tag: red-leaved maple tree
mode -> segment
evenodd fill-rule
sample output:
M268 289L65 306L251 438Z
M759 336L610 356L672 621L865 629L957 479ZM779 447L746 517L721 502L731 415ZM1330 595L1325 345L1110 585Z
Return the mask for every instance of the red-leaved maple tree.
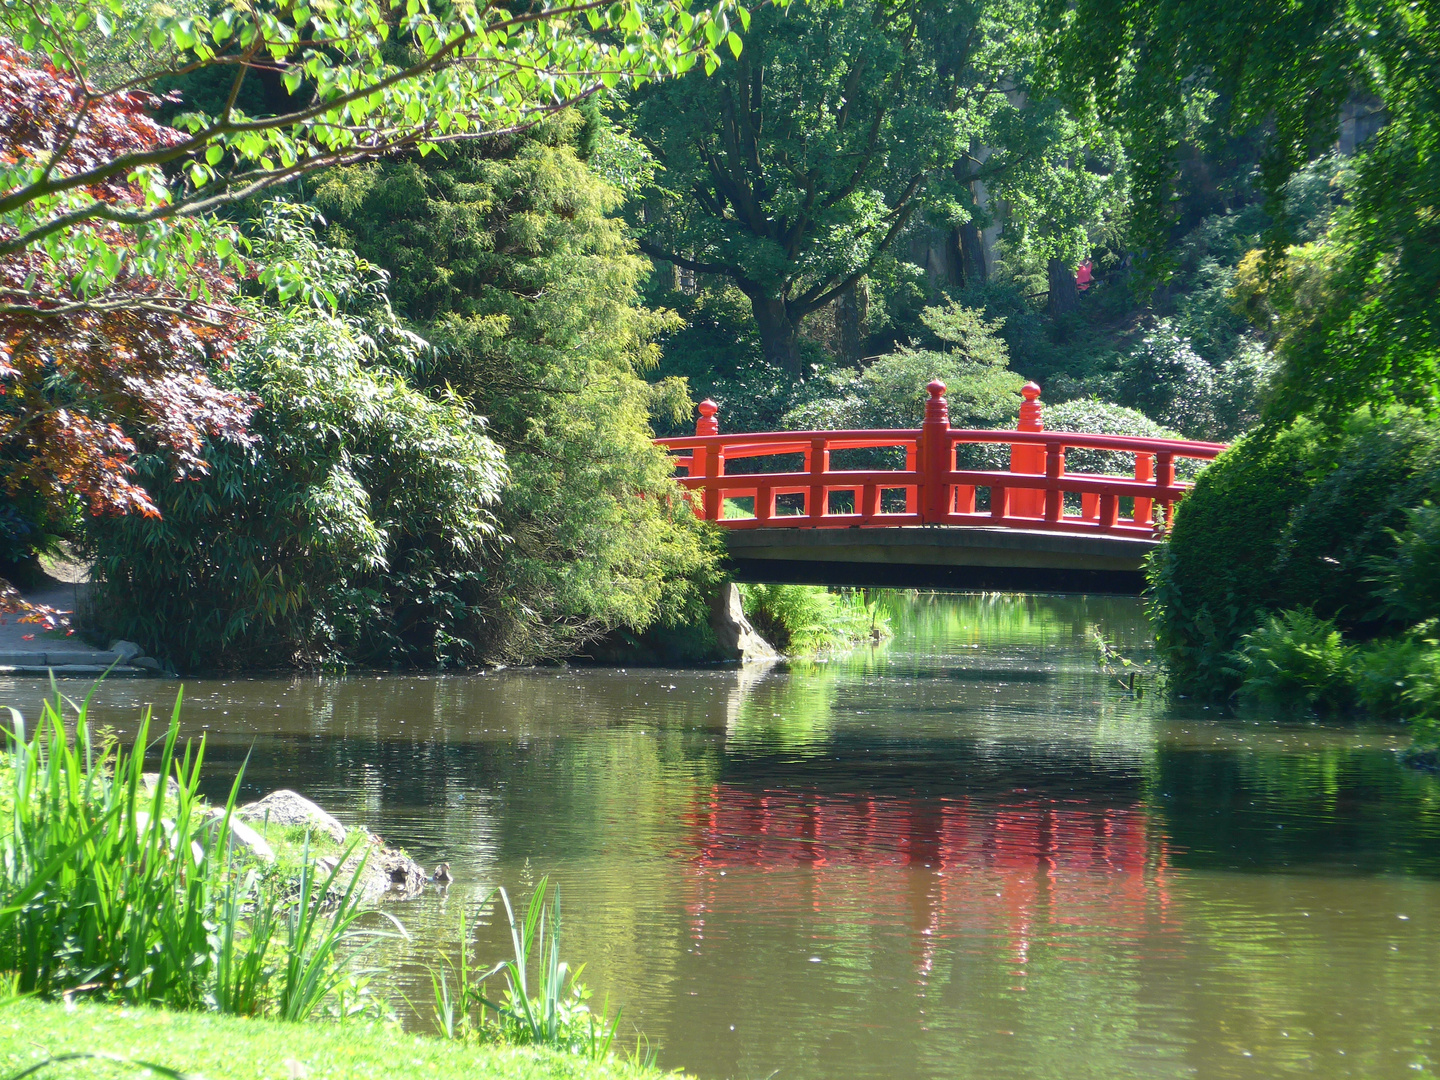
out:
M232 272L204 252L172 243L162 228L127 227L94 216L49 242L0 257L0 481L12 496L30 490L51 501L79 495L92 513L159 514L153 499L133 480L135 455L147 449L168 454L177 481L207 470L202 451L208 439L244 442L253 402L213 384L206 369L227 357L245 326L232 302L237 286ZM47 64L36 64L11 43L0 38L0 164L71 176L123 155L163 146L184 137L149 116L158 100L145 93L111 94L98 101L88 98L79 82ZM121 209L143 203L142 176L105 180L76 192L77 206L99 202ZM55 625L57 614L27 607L7 584L0 592L0 609L23 612L23 619ZM0 240L14 235L13 227L0 224Z

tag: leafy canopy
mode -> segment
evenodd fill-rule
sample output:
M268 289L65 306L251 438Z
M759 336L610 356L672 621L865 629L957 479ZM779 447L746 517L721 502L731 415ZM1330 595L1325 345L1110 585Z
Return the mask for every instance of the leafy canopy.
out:
M684 72L698 63L713 71L722 41L738 51L729 18L748 23L749 13L728 0L694 13L688 0L588 0L539 8L442 0L337 0L314 4L272 0L177 12L163 5L139 8L117 0L87 0L45 5L7 0L0 4L0 35L29 54L28 66L56 75L63 92L47 101L52 138L18 143L0 167L0 259L44 245L54 259L62 250L75 267L65 275L68 288L87 299L102 298L121 272L90 222L147 227L142 235L154 238L206 229L195 216L319 167L523 128L605 88ZM111 129L144 124L138 110L153 103L148 90L215 71L227 73L229 90L213 112L187 111L146 145L112 136ZM253 116L239 106L248 80L278 84L279 109ZM117 183L133 185L136 198L118 202L106 188Z
M1362 403L1398 400L1431 409L1440 407L1440 125L1440 24L1434 5L1400 0L1168 0L1139 4L1126 0L1049 0L1049 53L1055 82L1070 101L1114 122L1123 131L1132 163L1141 244L1161 250L1172 211L1177 149L1189 134L1265 132L1260 174L1273 222L1266 245L1272 268L1283 262L1294 238L1285 205L1286 183L1338 139L1344 106L1379 114L1385 126L1355 154L1347 201L1327 238L1328 299L1280 346L1286 369L1273 411L1282 419L1315 408L1337 425Z
M1037 7L1028 0L855 0L851 2L757 11L739 58L711 79L689 77L647 87L637 95L636 128L660 166L645 212L642 251L693 271L725 276L750 299L768 361L798 374L801 364L795 332L803 319L856 283L905 229L925 215L958 225L978 214L972 184L1015 173L1018 213L1065 218L1043 242L1058 251L1071 246L1075 229L1053 194L1084 158L1084 134L1053 107L1026 106L1023 92L1035 49Z

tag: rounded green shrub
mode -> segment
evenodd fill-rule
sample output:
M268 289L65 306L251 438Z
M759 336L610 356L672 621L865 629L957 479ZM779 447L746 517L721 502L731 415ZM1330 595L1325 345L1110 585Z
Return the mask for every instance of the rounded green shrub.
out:
M1046 430L1082 433L1176 439L1183 438L1180 433L1155 422L1139 410L1094 398L1083 398L1043 407L1042 421ZM1134 455L1125 453L1072 448L1066 451L1066 471L1128 476L1133 475ZM1204 464L1194 459L1180 459L1177 463L1177 476L1182 479L1193 480Z
M1374 413L1366 410L1332 432L1302 418L1279 432L1258 432L1240 441L1205 471L1177 511L1168 543L1153 556L1150 568L1150 607L1161 648L1182 689L1222 695L1235 689L1238 670L1224 655L1268 613L1306 607L1359 640L1400 633L1427 615L1436 591L1427 581L1431 523L1414 511L1440 495L1440 424L1413 412ZM1400 602L1413 592L1415 603Z
M1398 554L1396 534L1410 523L1409 511L1440 495L1440 425L1414 413L1358 414L1344 429L1331 464L1295 510L1282 535L1273 590L1263 597L1268 606L1308 606L1362 637L1401 631L1426 617L1424 597L1440 595L1440 585L1416 579L1403 571L1390 587L1395 602L1387 605L1375 599L1375 576L1385 576ZM1436 555L1425 556L1426 536L1412 533L1407 545L1407 564L1423 572ZM1397 594L1410 587L1418 588L1419 611Z
M1303 419L1279 433L1257 433L1240 440L1205 470L1177 509L1168 542L1153 554L1149 568L1149 609L1161 652L1180 691L1227 695L1238 687L1242 670L1228 658L1242 635L1255 626L1273 594L1275 569L1290 518L1319 478L1327 452L1321 430Z

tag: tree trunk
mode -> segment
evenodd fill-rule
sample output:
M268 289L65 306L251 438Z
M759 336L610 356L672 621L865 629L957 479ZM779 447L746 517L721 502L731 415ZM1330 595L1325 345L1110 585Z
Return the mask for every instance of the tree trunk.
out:
M841 362L850 365L858 365L863 356L865 339L864 326L868 313L868 287L857 283L842 291L835 301L836 307L837 343Z
M797 377L803 376L798 340L799 321L791 319L783 299L751 295L750 300L760 336L765 359L773 365Z
M963 287L971 288L983 285L988 278L984 246L984 240L980 230L974 222L970 221L960 226L957 230L960 282Z
M1048 303L1049 314L1053 317L1061 316L1076 309L1078 298L1074 270L1063 260L1052 258L1048 263L1049 298Z

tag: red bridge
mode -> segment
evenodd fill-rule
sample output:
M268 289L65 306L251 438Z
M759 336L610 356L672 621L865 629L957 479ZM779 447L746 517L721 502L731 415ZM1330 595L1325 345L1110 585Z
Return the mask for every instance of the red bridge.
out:
M933 381L920 429L719 434L715 402L702 402L695 436L656 440L675 455L678 482L690 493L698 516L725 528L730 558L740 580L830 584L918 586L1076 592L1138 592L1143 585L1143 562L1190 485L1176 478L1177 461L1209 462L1225 445L1207 442L1044 431L1039 385L1027 383L1016 431L951 429L943 382ZM831 454L849 451L904 453L904 468L833 468ZM961 467L960 459L1004 452L1008 448L1008 468ZM1105 471L1066 471L1066 456L1079 450ZM799 471L770 471L792 465L800 457Z

